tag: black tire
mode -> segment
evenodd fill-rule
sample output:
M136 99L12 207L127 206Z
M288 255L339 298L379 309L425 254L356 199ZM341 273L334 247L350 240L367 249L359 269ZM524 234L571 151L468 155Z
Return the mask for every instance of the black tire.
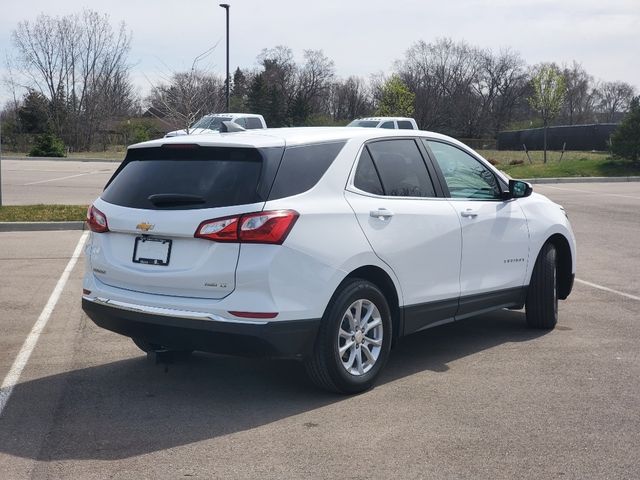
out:
M146 353L151 353L161 351L168 351L177 356L181 358L187 358L192 354L193 350L175 350L164 346L159 344L152 343L142 339L138 338L132 338L132 340L137 347L141 350Z
M392 326L391 315L387 300L379 288L371 282L361 279L353 278L343 283L328 305L322 320L316 339L313 353L305 362L306 371L314 384L323 389L337 393L352 394L367 390L373 386L377 377L387 361L391 347L392 335ZM338 339L338 333L347 311L352 304L359 300L364 300L372 303L378 309L382 322L382 342L377 359L368 371L357 376L349 373L343 365L339 352Z
M557 272L556 249L552 244L547 243L542 248L536 260L527 294L526 305L526 319L528 327L539 329L552 329L557 325L558 311L557 278Z

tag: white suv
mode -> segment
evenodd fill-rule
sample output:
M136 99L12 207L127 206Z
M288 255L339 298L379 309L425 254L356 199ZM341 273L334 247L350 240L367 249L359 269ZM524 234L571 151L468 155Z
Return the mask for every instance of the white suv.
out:
M256 129L266 129L267 125L262 115L243 113L222 113L218 114L213 114L205 115L191 126L188 131L184 129L169 132L164 136L167 138L178 136L191 135L210 134L214 132L218 132L224 121L230 121L247 130Z
M508 179L472 150L451 138L431 132L372 129L318 128L291 128L156 140L132 146L102 194L88 210L88 224L91 230L83 289L83 308L97 325L132 338L144 350L207 351L303 359L312 380L323 388L351 394L371 387L386 362L393 342L399 337L437 325L501 308L526 308L526 321L532 328L553 328L557 320L557 301L570 295L575 271L575 241L565 211L523 182Z

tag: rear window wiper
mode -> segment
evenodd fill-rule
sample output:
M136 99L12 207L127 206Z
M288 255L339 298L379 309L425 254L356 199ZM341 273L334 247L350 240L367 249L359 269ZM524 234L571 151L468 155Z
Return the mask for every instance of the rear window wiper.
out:
M202 197L197 195L173 193L164 193L162 194L153 194L147 197L150 202L157 206L168 205L185 205L202 204L207 201Z

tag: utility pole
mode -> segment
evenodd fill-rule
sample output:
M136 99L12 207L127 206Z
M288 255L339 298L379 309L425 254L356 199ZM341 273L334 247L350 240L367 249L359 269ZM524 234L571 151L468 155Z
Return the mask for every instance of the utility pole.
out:
M230 108L230 82L229 59L229 16L230 4L223 3L218 5L226 10L226 112L229 112Z

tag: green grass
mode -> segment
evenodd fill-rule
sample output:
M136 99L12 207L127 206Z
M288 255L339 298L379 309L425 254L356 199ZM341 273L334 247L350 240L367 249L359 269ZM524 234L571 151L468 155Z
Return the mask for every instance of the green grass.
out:
M75 205L46 205L41 204L37 205L11 206L0 206L0 222L17 222L22 221L26 222L49 221L81 221L86 218L87 206Z
M112 146L106 151L95 151L75 152L71 152L64 158L68 159L81 158L98 159L111 161L115 160L119 161L123 160L126 154L126 146ZM28 157L27 152L6 151L2 150L2 157ZM60 157L49 157L48 160L53 160L60 159Z
M498 168L514 178L582 177L640 176L640 164L635 164L626 160L614 159L606 152L566 152L560 162L560 152L547 152L548 164L543 164L543 151L528 152L533 163L530 164L526 154L522 151L479 150L479 153L489 160L496 164ZM514 161L522 161L525 163L514 165L509 165Z

